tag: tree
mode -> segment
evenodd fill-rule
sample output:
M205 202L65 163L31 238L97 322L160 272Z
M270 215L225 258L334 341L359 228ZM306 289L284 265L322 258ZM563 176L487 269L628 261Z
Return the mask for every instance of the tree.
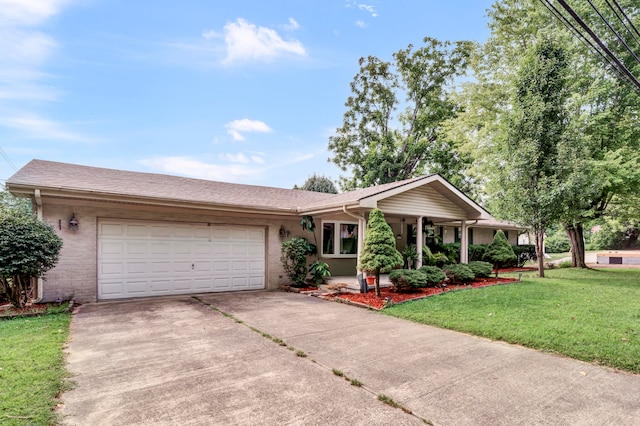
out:
M375 285L376 296L380 297L380 288L379 281L381 272L384 273L388 272L394 268L403 264L403 258L396 248L396 240L392 230L385 220L383 212L379 209L373 209L370 213L364 240L360 261L359 269L376 276Z
M539 36L553 36L562 42L569 62L567 89L570 94L567 104L566 131L578 138L583 149L582 170L591 172L595 178L574 179L575 190L571 203L566 203L560 220L571 242L573 266L586 267L584 255L584 224L609 216L610 205L623 206L640 191L640 177L637 166L640 156L640 99L637 92L618 78L592 51L575 36L537 0L497 0L488 12L491 34L486 44L473 55L471 63L476 80L463 84L463 90L455 99L463 109L446 125L448 135L460 149L461 153L473 157L473 166L467 169L468 178L482 182L495 162L494 152L499 152L500 137L511 109L511 82L518 72L519 60L523 52L535 44ZM599 35L612 34L588 2L574 2L573 7ZM609 46L637 76L640 68L630 53L620 44L607 41ZM615 27L619 22L602 0L594 0L594 4ZM619 4L626 10L636 10L636 0L619 0Z
M566 105L568 95L566 79L567 61L564 49L551 39L544 38L528 49L513 85L513 109L505 121L504 138L500 153L502 157L494 170L492 205L499 215L531 228L535 234L539 276L544 277L543 253L544 235L549 226L559 221L576 186L575 182L581 179L580 171L582 165L575 141L569 138Z
M319 176L314 173L313 175L309 177L301 187L294 186L294 189L299 189L309 191L327 193L333 194L337 194L338 192L332 180L325 176Z
M483 259L493 264L496 278L498 278L499 269L517 260L513 247L510 245L503 231L499 229L494 236L493 240L487 247L483 256Z
M16 208L3 208L0 212L0 289L4 291L13 305L21 308L27 301L32 278L42 277L44 273L56 265L62 245L62 240L56 234L53 228L22 207Z
M456 77L464 74L473 44L467 41L456 42L454 47L449 43L426 37L423 46L413 51L412 45L393 53L394 62L387 62L373 56L359 59L360 70L351 83L352 95L348 97L342 125L330 139L328 148L335 154L331 160L344 171L353 172L349 177L341 176L340 185L343 191L406 179L425 172L438 172L455 184L463 182L461 165L468 159L453 149L451 141L446 139L441 131L442 123L456 114L457 108L449 96L448 87Z

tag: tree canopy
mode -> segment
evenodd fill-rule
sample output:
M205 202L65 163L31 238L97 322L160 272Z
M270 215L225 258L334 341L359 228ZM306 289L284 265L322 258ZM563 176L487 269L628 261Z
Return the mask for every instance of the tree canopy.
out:
M463 75L467 67L473 44L467 41L459 41L453 44L426 37L423 46L416 49L411 45L394 53L393 62L385 61L373 56L359 59L360 70L351 83L351 93L346 102L347 110L344 115L342 125L330 139L329 148L334 154L331 160L344 171L352 174L340 177L340 187L345 190L402 180L427 172L433 173L438 172L456 184L460 184L463 180L460 176L461 166L466 160L454 149L442 131L442 124L456 114L457 107L450 97L451 85L456 77Z
M299 189L309 191L335 194L339 193L333 181L329 178L325 176L319 175L314 174L308 178L301 187L294 186L294 189Z

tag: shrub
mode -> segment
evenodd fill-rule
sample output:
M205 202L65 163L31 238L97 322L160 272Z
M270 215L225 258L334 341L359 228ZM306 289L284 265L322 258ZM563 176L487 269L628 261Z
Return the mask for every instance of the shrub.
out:
M454 283L465 283L474 280L475 275L471 269L467 265L463 264L451 264L447 265L443 268L446 275L450 277Z
M321 261L317 260L309 265L309 272L313 278L313 281L317 284L324 283L324 278L331 275L328 264Z
M426 286L437 286L441 283L446 279L446 274L439 268L434 266L424 265L419 270L425 274L426 280Z
M468 251L469 257L469 261L480 261L482 260L487 247L486 243L481 245L469 245L469 249Z
M435 266L441 268L446 265L451 263L453 261L443 253L437 253L433 255L431 266Z
M517 258L515 262L505 264L506 268L511 266L516 267L523 267L527 261L536 261L537 259L535 245L513 245L512 248Z
M545 244L546 252L551 253L562 253L570 251L571 246L570 242L564 230L559 228L558 230L545 239Z
M572 261L568 260L563 261L559 262L558 267L559 268L571 268L572 266Z
M308 272L307 263L307 257L315 252L316 247L303 237L295 237L282 243L281 258L282 266L290 280L295 284L293 285L304 286Z
M436 250L442 252L449 258L451 263L460 263L460 257L461 243L449 243L440 245L439 250Z
M375 286L376 296L380 298L379 276L381 272L383 273L389 271L398 266L403 264L403 258L396 248L396 238L391 228L384 219L384 215L381 210L376 208L370 212L361 255L359 269L376 276Z
M486 277L490 276L493 268L491 263L482 261L470 261L467 265L475 275L477 277Z
M403 251L401 253L403 257L405 262L404 264L406 269L415 269L418 258L417 247L413 244L407 244Z
M415 288L421 288L426 287L426 276L421 270L399 269L397 270L393 270L389 275L389 279L395 286L397 291L404 291L411 290Z
M508 264L517 260L517 258L512 247L509 243L503 231L499 230L496 233L492 242L487 248L484 256L484 260L492 263L496 272L496 279L498 276L498 272L499 268L504 267Z
M39 219L25 209L4 209L0 210L0 292L4 292L14 306L21 307L26 303L28 292L32 278L43 276L45 272L52 268L57 264L62 243L62 239L56 234L52 226Z

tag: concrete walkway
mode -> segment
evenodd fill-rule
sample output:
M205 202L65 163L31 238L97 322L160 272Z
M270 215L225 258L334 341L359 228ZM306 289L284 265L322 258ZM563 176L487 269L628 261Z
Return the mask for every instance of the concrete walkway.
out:
M636 425L640 416L640 376L623 373L558 356L387 317L378 313L292 293L259 292L203 295L202 299L241 322L224 316L189 297L87 305L74 317L68 361L78 387L64 395L66 423L74 424L422 424L421 417L439 425ZM308 354L304 359L246 327L254 327ZM384 394L416 414L417 418L375 400L377 395ZM330 372L334 368L363 383L366 388L357 388Z

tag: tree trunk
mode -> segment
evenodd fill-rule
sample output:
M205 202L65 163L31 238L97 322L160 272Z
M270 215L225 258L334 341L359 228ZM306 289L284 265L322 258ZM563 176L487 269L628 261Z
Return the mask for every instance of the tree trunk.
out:
M584 234L584 229L582 223L567 223L563 224L565 230L570 241L571 247L572 267L583 268L587 268L585 257Z
M540 228L535 229L536 245L536 252L538 260L538 276L542 278L544 277L544 229Z
M380 270L376 271L375 287L376 297L379 298L381 297L380 284Z

